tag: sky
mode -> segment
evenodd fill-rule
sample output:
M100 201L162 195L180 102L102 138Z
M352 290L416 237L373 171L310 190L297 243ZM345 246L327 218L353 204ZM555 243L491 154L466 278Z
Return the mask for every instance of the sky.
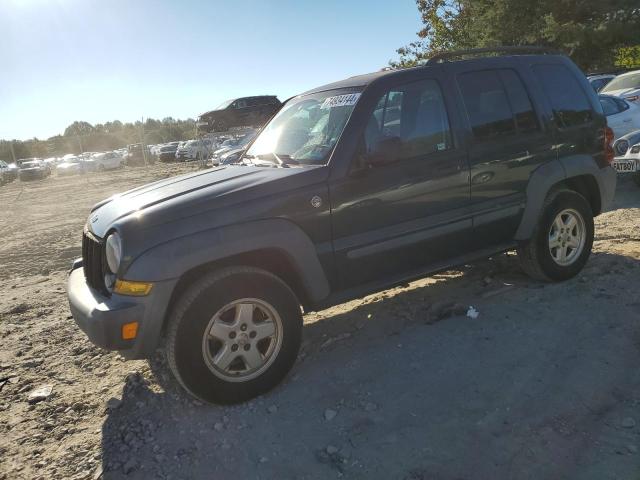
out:
M79 119L94 124L118 119L124 122L147 118L193 118L230 98L249 95L274 94L282 100L311 88L354 75L378 70L397 58L396 49L414 40L420 27L420 17L414 0L80 0L0 0L0 139L46 138L63 133L65 127Z

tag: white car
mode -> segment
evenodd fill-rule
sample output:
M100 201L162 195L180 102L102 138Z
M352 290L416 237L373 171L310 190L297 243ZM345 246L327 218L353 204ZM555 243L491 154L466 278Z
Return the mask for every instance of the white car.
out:
M122 157L115 152L108 152L104 153L94 154L92 158L98 171L117 169L122 166Z
M596 92L600 92L608 83L617 76L613 74L599 74L597 75L589 75L587 78L592 87Z
M207 158L209 154L210 142L202 140L190 140L178 148L175 156L177 161L182 161L203 160Z
M624 156L616 157L612 165L618 173L632 173L635 181L640 185L640 163L640 142L630 147Z
M607 119L607 123L614 133L614 139L617 139L635 130L640 130L640 107L620 98L608 95L600 94L599 99Z
M606 85L600 92L600 93L619 97L627 101L640 105L640 70L625 73L618 76Z
M84 173L83 164L81 160L75 157L70 157L58 165L56 169L57 176L64 176L77 174Z

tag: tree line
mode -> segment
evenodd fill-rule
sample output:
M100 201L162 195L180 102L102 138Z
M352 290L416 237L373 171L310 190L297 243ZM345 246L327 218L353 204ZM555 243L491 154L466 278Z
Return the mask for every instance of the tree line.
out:
M445 51L508 45L515 46L533 45L551 47L567 54L586 72L613 70L624 68L640 68L640 2L635 0L416 0L423 25L417 40L397 50L400 59L390 62L393 67L411 67L435 54Z
M179 140L186 140L196 137L196 127L194 119L178 120L168 117L160 120L149 118L142 122L124 123L118 120L94 125L84 121L77 121L68 126L62 135L57 135L44 140L34 138L26 141L14 140L0 140L0 159L11 162L15 159L34 157L44 158L64 155L68 153L78 154L87 151L108 151L124 147L129 144L144 141L147 145Z
M417 40L397 50L399 58L389 63L396 68L411 67L439 52L480 47L539 45L551 47L567 54L586 72L613 70L624 68L640 68L640 1L632 0L415 0L423 25ZM178 120L168 117L161 120L148 119L144 122L124 123L117 121L94 125L79 120L66 128L63 134L44 140L10 141L0 140L0 159L11 160L15 158L58 156L68 153L111 150L142 141L149 144L194 138L196 131L194 119Z

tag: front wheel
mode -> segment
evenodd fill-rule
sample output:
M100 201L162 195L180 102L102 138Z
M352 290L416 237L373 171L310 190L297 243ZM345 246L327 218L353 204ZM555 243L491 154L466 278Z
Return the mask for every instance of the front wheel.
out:
M300 346L302 329L302 316L298 300L290 288L279 278L263 270L247 267L232 267L203 277L194 283L183 295L176 305L170 317L166 342L166 355L170 369L180 384L192 395L204 401L214 403L235 403L248 400L268 391L277 385L293 366Z
M593 213L589 204L583 196L574 191L562 189L552 192L545 201L540 219L531 239L521 244L518 248L518 256L523 270L532 277L541 280L562 281L573 277L579 273L586 263L591 252L594 235Z

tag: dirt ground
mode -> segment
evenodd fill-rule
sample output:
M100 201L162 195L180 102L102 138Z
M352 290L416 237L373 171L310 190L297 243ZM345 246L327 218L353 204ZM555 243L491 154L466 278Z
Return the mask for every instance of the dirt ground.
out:
M118 478L149 479L325 479L330 478L422 480L485 479L640 479L640 190L628 179L620 179L613 209L597 218L594 252L582 274L563 284L541 284L522 275L511 253L305 316L304 343L300 358L285 382L271 393L241 406L219 407L199 404L172 387L164 388L144 361L125 362L117 353L102 351L89 343L71 319L65 293L66 268L80 253L81 230L91 205L114 193L194 167L161 164L152 168L14 184L0 188L0 479ZM28 395L42 385L53 385L47 399L29 404ZM465 315L470 305L480 313L476 319Z

